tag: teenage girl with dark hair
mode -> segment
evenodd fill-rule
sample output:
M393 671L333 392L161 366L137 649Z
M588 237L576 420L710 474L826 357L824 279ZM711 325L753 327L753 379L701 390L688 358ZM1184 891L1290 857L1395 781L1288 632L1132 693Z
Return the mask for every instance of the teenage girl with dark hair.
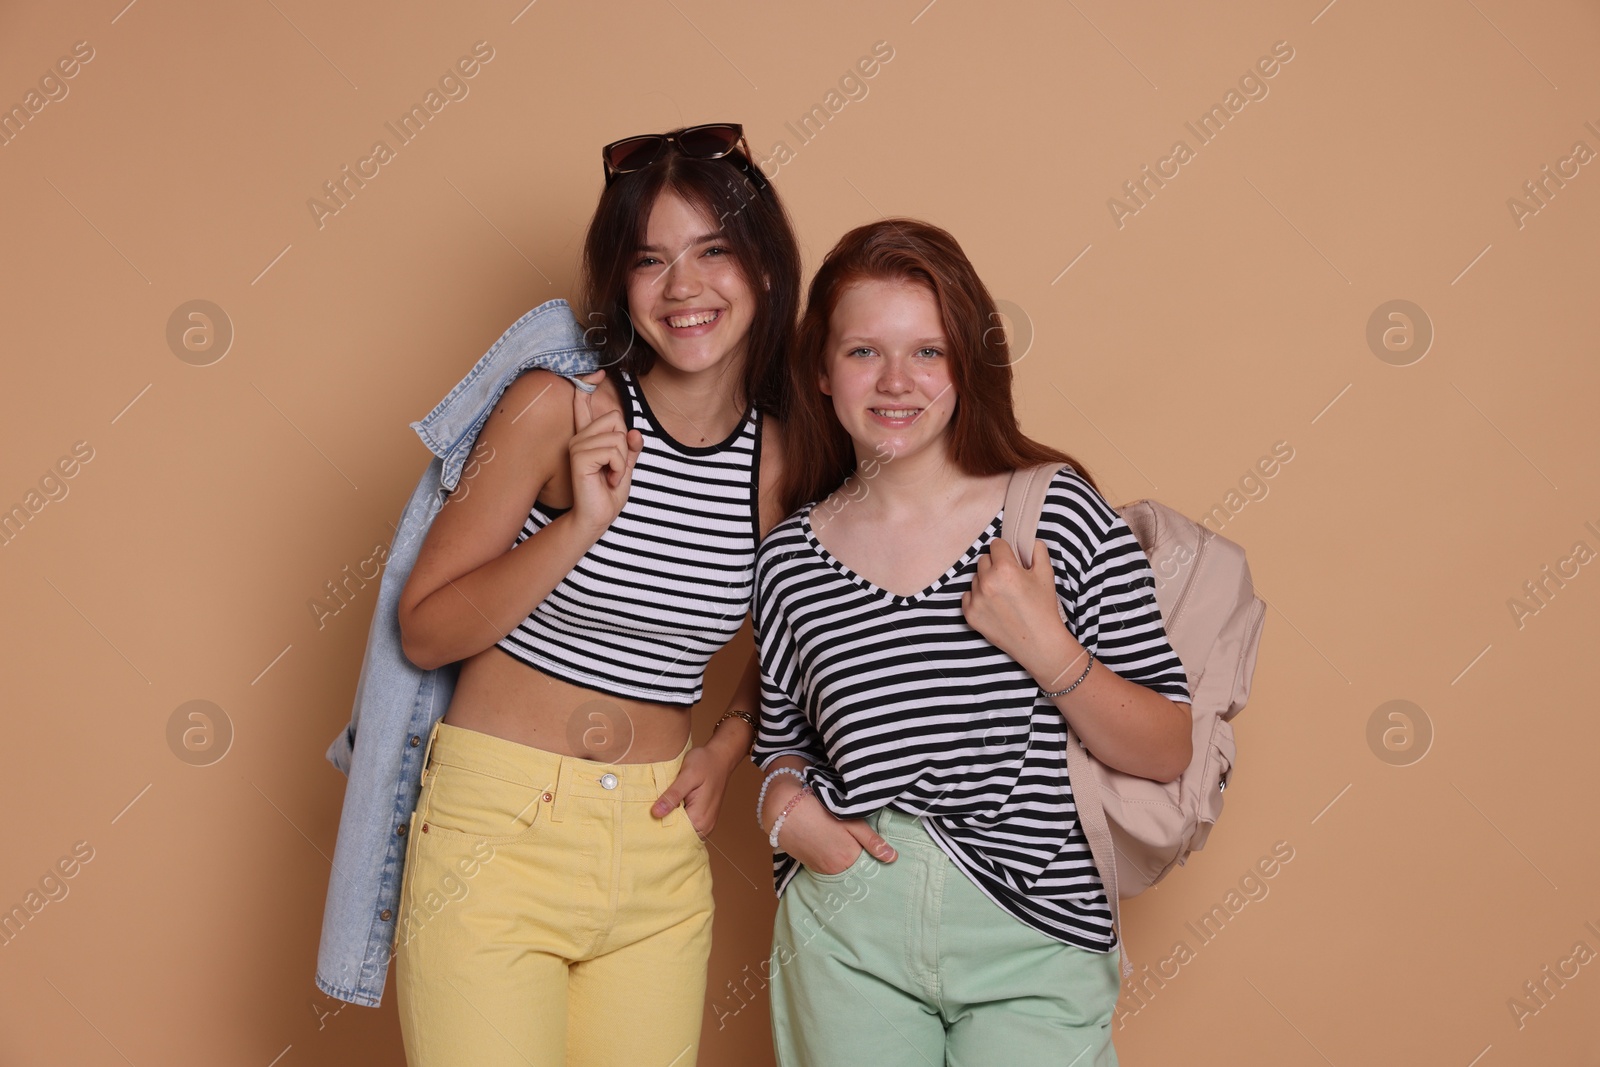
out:
M689 710L700 698L706 661L736 633L748 612L755 546L779 515L775 488L781 469L773 423L786 409L786 367L800 287L797 246L778 196L752 163L738 125L716 124L627 139L603 150L607 182L583 247L585 324L607 370L593 397L547 370L528 371L509 386L480 433L487 455L469 494L436 516L399 604L405 654L423 669L463 660L452 703L434 734L409 842L401 916L397 957L399 1012L412 1066L694 1064L698 1045L713 914L711 875L703 838L715 823L729 773L750 747L756 701L754 665L707 741L692 748ZM462 887L437 907L438 885Z
M1185 670L1165 637L1147 557L1078 462L1021 434L1012 408L1010 360L992 299L950 234L912 219L887 219L849 232L828 256L812 284L793 360L792 438L815 443L791 456L787 507L801 507L766 538L757 557L755 605L763 708L755 758L766 773L759 819L773 840L779 904L770 969L774 1035L780 1065L1115 1064L1109 1026L1120 983L1110 908L1074 808L1066 761L1067 723L1103 763L1132 774L1170 782L1188 765L1191 727ZM998 537L1010 471L1050 460L1069 464L1050 485L1029 570Z

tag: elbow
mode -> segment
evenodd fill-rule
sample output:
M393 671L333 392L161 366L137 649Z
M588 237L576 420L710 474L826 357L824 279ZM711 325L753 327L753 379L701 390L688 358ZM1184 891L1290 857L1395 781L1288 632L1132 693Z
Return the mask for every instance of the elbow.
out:
M429 647L412 626L407 626L407 614L402 612L399 617L400 645L405 658L420 670L429 671L443 666L446 661L440 659L437 650Z
M407 639L402 632L401 649L406 659L414 666L423 671L433 670L438 666L415 642Z
M1179 720L1174 727L1175 738L1168 754L1168 760L1158 780L1167 785L1180 779L1193 760L1193 732L1192 705L1186 702L1172 701L1173 706Z
M1174 750L1167 765L1157 779L1164 784L1170 784L1179 780L1190 765L1192 758L1192 743L1186 738L1180 750Z

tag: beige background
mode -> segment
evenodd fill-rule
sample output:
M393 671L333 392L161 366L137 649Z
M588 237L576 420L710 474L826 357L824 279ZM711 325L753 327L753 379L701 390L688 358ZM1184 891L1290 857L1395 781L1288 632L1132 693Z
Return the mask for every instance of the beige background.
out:
M598 146L620 136L699 121L742 120L762 156L788 143L778 177L812 267L844 229L887 213L924 217L953 230L1032 344L1017 373L1026 429L1085 458L1115 504L1151 495L1198 518L1245 480L1256 494L1220 530L1243 545L1270 612L1226 814L1206 851L1127 911L1133 959L1155 967L1183 940L1193 953L1168 981L1125 993L1117 1038L1124 1064L1600 1064L1600 859L1596 849L1594 660L1600 563L1573 564L1520 626L1508 602L1565 557L1600 552L1595 305L1600 161L1585 165L1520 225L1507 201L1582 142L1600 152L1600 12L1577 0L1178 4L909 2L755 7L726 0L330 5L284 0L224 5L77 1L0 7L0 105L17 104L83 40L94 55L0 151L4 373L0 508L20 504L77 441L94 455L0 552L6 757L0 910L19 906L78 841L93 855L0 951L0 1062L20 1065L401 1063L392 992L380 1010L344 1008L312 987L313 960L344 780L321 756L348 716L377 583L319 628L307 603L384 541L428 455L409 429L518 315L571 287L581 233L601 185ZM764 991L744 1010L727 985L765 955L773 905L748 768L738 774L713 842L719 908L702 1065L771 1062ZM478 40L495 57L321 229L306 202L356 160ZM203 768L177 759L165 732L175 708L198 698L221 706L235 733L225 757ZM221 361L194 367L168 348L168 317L195 298L219 304L237 335ZM1395 298L1418 304L1436 333L1424 358L1398 367L1368 347L1368 317ZM1186 130L1281 40L1294 54L1209 145ZM1294 856L1209 944L1188 930L1280 841ZM894 50L887 63L805 145L790 130L880 40ZM1182 138L1195 157L1119 228L1107 201ZM1385 746L1368 744L1368 720L1397 698L1419 707ZM707 731L734 679L722 656L696 720ZM1246 476L1282 440L1295 457L1261 484ZM1523 986L1567 959L1567 978L1533 1001Z

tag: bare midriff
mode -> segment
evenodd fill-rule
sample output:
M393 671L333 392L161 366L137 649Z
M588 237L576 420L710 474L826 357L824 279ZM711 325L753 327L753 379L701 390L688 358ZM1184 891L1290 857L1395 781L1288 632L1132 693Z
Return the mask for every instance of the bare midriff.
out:
M518 660L494 645L463 661L454 695L443 721L451 726L472 730L550 752L608 763L647 763L671 760L680 754L690 734L691 718L688 708L610 695L558 679Z

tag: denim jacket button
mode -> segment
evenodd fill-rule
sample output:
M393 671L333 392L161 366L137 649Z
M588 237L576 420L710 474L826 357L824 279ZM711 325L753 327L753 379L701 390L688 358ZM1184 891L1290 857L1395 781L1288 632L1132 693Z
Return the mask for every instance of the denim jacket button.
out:
M409 740L410 747L419 747L421 742L419 735L412 735Z
M402 823L396 827L395 832L397 836L405 836L408 828L407 824Z
M391 909L384 908L380 913L380 919L386 922L392 919L392 913Z

